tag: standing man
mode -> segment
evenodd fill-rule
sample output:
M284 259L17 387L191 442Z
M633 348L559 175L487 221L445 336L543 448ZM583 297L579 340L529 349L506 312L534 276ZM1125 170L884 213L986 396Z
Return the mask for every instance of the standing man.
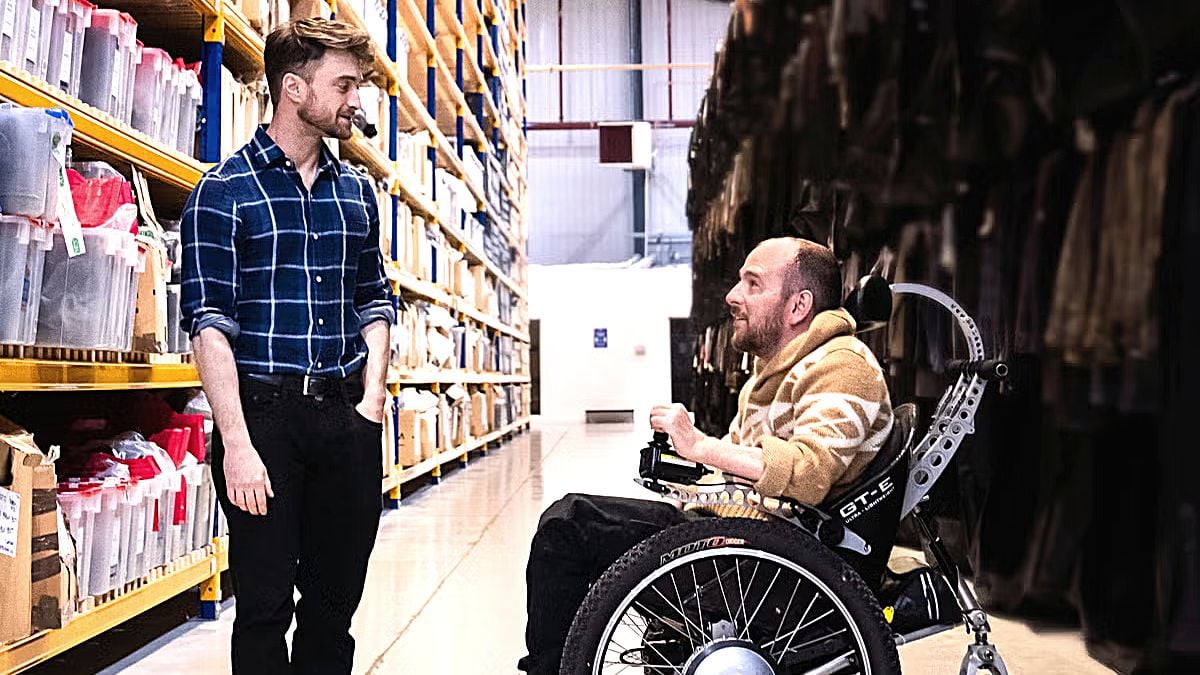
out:
M345 23L308 18L279 27L266 39L265 68L275 113L269 126L258 129L252 141L206 174L192 192L183 215L183 326L191 334L201 380L213 409L217 430L213 443L213 469L219 497L230 526L230 563L238 599L232 641L233 672L251 675L285 673L350 674L355 642L348 632L363 590L381 508L381 445L389 328L393 318L379 247L379 217L371 180L340 163L324 145L323 138L350 139L364 71L371 60L368 34ZM284 636L295 615L297 625L290 660Z

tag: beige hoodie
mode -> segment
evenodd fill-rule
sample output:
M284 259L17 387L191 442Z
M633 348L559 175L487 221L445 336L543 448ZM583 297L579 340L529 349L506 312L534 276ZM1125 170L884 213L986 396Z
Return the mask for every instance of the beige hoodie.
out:
M892 428L892 410L882 370L869 348L854 336L855 321L844 309L818 313L807 331L797 337L771 360L755 362L755 374L740 392L738 417L731 423L728 442L762 448L766 470L754 488L766 496L784 496L813 506L846 490L868 465Z

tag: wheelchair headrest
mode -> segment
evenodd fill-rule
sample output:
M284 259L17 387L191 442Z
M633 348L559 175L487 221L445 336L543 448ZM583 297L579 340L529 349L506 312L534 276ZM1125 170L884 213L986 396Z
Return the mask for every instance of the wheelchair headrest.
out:
M855 320L858 332L864 332L883 327L890 319L892 311L892 295L889 283L881 276L872 274L861 278L855 288L845 300L843 306Z

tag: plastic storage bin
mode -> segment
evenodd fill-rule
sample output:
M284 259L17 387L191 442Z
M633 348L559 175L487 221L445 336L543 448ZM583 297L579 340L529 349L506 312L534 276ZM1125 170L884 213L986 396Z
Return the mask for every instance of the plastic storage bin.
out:
M83 233L86 252L74 258L68 257L62 233L56 229L53 235L53 246L46 254L36 344L51 347L85 348L128 350L131 346L137 275L143 262L132 233L103 228L84 228Z
M0 216L0 344L31 345L36 335L37 318L40 305L42 276L44 267L45 254L51 242L49 230L24 217L16 216Z
M60 0L24 0L27 11L25 40L19 65L29 73L40 79L46 78L51 36L56 14Z
M7 61L19 66L24 55L23 48L25 40L28 0L0 0L0 60Z
M69 145L72 126L67 113L58 109L23 108L0 102L0 212L10 215L19 215L56 221L57 188L57 165L53 154L56 147Z
M180 88L183 84L183 76L181 67L173 61L169 61L165 69L166 79L166 85L164 89L164 99L159 112L161 132L158 137L159 141L170 147L174 148L178 133L180 102Z
M164 50L152 48L143 48L141 63L137 66L134 86L132 124L135 128L160 141L163 137L163 128L165 99L170 92L169 87L173 81L172 70L174 66L169 54Z
M117 118L128 121L127 113L131 112L128 100L132 90L132 79L136 73L131 69L136 63L136 22L128 15L116 10L104 9L94 9L90 25L85 31L79 95L82 100Z
M85 32L90 23L94 6L86 0L62 0L55 17L54 27L51 35L46 80L51 84L60 88L73 96L78 96L79 92Z
M184 86L181 97L181 105L178 117L179 127L175 147L182 153L189 156L194 156L198 129L197 125L199 110L202 104L203 92L198 76L195 70L189 67L184 67L182 73Z

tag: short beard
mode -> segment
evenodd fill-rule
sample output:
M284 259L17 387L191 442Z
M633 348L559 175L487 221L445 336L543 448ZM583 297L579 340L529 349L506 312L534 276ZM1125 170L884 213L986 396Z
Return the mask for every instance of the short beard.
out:
M755 356L760 356L767 353L777 345L783 334L784 329L783 310L786 304L786 299L780 301L775 311L769 315L764 323L758 325L748 322L745 331L740 335L735 334L731 339L732 345L737 349Z
M339 125L339 116L335 113L332 119L320 119L313 109L311 96L297 111L299 118L312 127L317 129L326 137L341 140L348 140L352 137L353 125L348 125L344 128Z

